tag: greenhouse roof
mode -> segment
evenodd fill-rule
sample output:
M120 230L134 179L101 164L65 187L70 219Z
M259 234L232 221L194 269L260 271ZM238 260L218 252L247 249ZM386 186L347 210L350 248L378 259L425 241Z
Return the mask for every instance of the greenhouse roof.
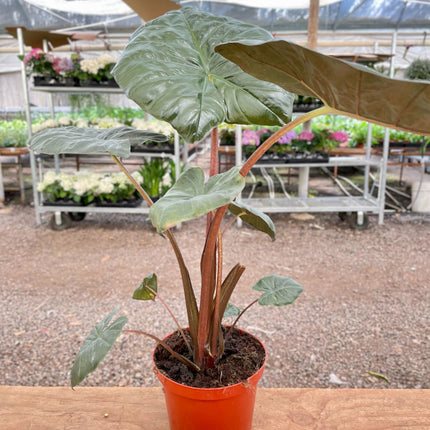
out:
M145 11L164 3L170 3L166 0L77 0L0 0L2 13L0 17L0 31L4 33L4 28L22 26L32 30L49 30L69 28L109 29L111 31L133 29L140 25L144 13L139 17L134 11L143 6ZM372 30L425 29L430 27L430 0L320 0L319 30L335 31L340 30ZM309 0L220 0L216 2L208 1L179 0L175 1L182 6L193 6L218 15L229 16L258 25L272 31L301 31L307 29L309 12ZM129 4L134 4L134 9L130 8Z

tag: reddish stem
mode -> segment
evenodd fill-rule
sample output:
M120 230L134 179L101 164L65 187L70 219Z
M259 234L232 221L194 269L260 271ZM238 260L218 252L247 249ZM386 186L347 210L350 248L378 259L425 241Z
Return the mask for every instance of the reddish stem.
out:
M200 366L204 359L204 353L209 330L209 322L212 310L213 291L211 287L213 262L215 257L216 247L218 234L223 217L227 209L228 205L218 208L210 226L202 256L201 267L201 293L198 334L198 345L196 357L197 364Z

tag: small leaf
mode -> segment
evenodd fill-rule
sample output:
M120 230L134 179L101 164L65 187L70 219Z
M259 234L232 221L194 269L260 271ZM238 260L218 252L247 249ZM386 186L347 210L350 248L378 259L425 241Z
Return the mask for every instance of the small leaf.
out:
M237 316L240 314L241 310L237 307L229 302L224 313L223 318L225 318Z
M292 304L299 296L302 293L303 289L299 284L290 278L277 275L270 275L260 279L252 288L253 290L265 292L260 297L258 301L259 305L265 305L282 306Z
M128 157L130 154L130 148L132 144L140 144L146 141L165 142L168 138L162 134L143 130L137 130L131 127L125 126L111 129L101 129L78 127L62 127L45 129L35 134L30 140L29 147L37 153L54 154L67 154L65 153L78 154L105 153L109 152L119 157Z
M229 206L229 211L235 215L239 215L242 220L248 224L252 226L258 230L267 234L275 241L276 232L275 227L272 221L269 216L258 210L249 206L242 202L238 201L233 201Z
M102 360L110 350L121 333L123 327L127 321L127 317L123 316L118 318L109 326L108 324L117 311L115 308L104 320L96 325L84 342L79 351L75 359L71 372L71 386L74 387L84 380L87 375L95 370Z
M144 278L143 282L140 285L134 292L132 298L139 300L154 300L156 296L154 292L157 292L157 278L156 274L151 274Z
M381 374L375 372L369 371L367 373L370 375L383 380L387 382L389 384L390 384L390 380L385 376Z
M245 184L245 178L239 173L240 167L235 167L224 173L210 177L206 184L204 183L205 177L201 168L197 167L189 169L182 174L172 188L159 200L150 208L149 216L153 224L160 233L171 227L184 221L196 218L231 202L242 190Z

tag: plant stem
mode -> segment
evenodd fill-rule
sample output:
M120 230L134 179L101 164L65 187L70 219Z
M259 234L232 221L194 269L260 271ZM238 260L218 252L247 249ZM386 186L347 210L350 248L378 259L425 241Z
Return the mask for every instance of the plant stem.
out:
M224 235L227 230L234 224L239 217L246 214L246 212L242 212L238 214L223 228L222 235Z
M231 327L230 327L228 332L226 336L229 335L234 328L237 323L243 314L252 306L259 301L257 299L252 302L240 312L240 313L233 323Z
M176 256L180 268L186 305L190 334L193 344L196 345L197 343L197 338L199 315L196 298L193 289L189 272L186 266L181 252L177 244L176 240L170 230L166 230L165 234L169 240Z
M217 251L218 251L217 265L216 288L215 297L215 301L213 313L212 332L212 337L210 345L211 355L214 357L218 357L218 347L217 349L219 332L220 316L220 299L221 295L222 273L223 256L222 255L223 251L222 242L222 234L219 228L218 233Z
M259 146L256 150L249 158L242 167L240 171L240 174L245 177L251 169L267 150L274 144L284 135L291 130L297 126L318 116L330 113L334 113L334 109L327 106L323 106L323 107L316 109L301 116L290 122L284 126L267 139L264 143Z
M219 140L218 127L214 127L211 132L210 158L209 177L213 176L218 173L219 167L218 153L219 149ZM209 212L206 217L207 218L206 227L206 234L208 233L211 222L212 222L213 216L212 212Z
M170 230L166 230L165 234L169 240L176 256L181 274L187 311L188 320L191 338L194 345L197 344L197 334L199 315L196 300L189 273L184 261L182 254L173 235ZM152 206L153 202L142 187L137 183L123 163L114 155L110 153L110 154L116 163L125 174L145 200L149 206Z
M134 186L139 193L144 199L150 208L153 204L152 200L146 192L141 186L133 177L125 166L119 159L119 158L111 153L109 153L115 162L120 168Z
M144 335L154 340L161 345L177 359L188 367L192 370L198 372L200 372L200 367L190 360L188 359L184 356L176 352L171 348L162 340L157 337L146 332L141 331L137 330L123 330L123 333L132 333Z
M211 286L212 282L212 271L216 248L218 233L222 219L227 209L228 204L217 209L206 238L206 242L203 250L201 262L201 288L200 309L198 329L198 345L196 357L196 361L198 365L202 365L204 358L204 353L210 327L209 321L212 310L211 306L213 298L213 290Z
M174 321L191 355L192 353L192 349L182 329L173 313L170 308L167 304L162 298L155 290L148 286L146 286L160 301L165 308L168 312Z
M219 147L219 138L218 127L214 127L211 132L211 143L210 164L210 169L209 176L212 176L218 173L219 165L218 155Z

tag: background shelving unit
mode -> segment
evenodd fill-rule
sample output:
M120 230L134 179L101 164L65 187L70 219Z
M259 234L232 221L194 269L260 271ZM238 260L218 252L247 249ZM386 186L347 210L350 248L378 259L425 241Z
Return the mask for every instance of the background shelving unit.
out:
M37 224L41 224L41 214L53 212L53 217L51 221L51 227L61 229L67 227L69 221L64 214L71 214L75 220L83 219L86 213L90 212L95 213L120 213L147 214L149 210L148 205L143 201L138 207L128 207L106 206L102 207L92 206L59 206L43 202L43 195L37 191L37 182L43 178L44 162L43 157L36 157L34 153L30 151L30 159L33 175L34 203ZM194 157L189 155L189 146L185 143L181 148L179 134L175 133L173 153L144 151L144 152L133 151L131 155L135 160L134 164L138 164L135 159L152 158L163 158L173 160L176 171L176 177L179 177L181 161L185 163L189 161ZM32 87L30 91L36 91L45 92L51 95L58 93L80 94L87 93L122 93L121 88L109 87L68 87L42 86L40 87ZM60 170L60 157L54 155L54 163L57 174ZM53 97L50 97L51 103L51 117L55 118L55 109L53 103ZM99 164L96 162L86 161L85 164ZM73 215L75 214L84 214L82 215Z
M242 195L242 202L268 213L328 212L337 212L342 216L349 213L353 216L352 223L357 228L367 227L367 213L378 214L380 223L383 219L385 199L384 195L386 176L386 170L385 166L388 146L384 144L382 157L376 160L371 159L371 125L369 125L366 147L364 156L346 156L330 157L328 162L275 164L257 163L252 170L260 169L263 176L267 177L267 169L288 168L299 169L298 197L287 196L283 197L268 197L252 197L252 192L249 197ZM362 167L364 172L364 185L360 196L349 195L328 197L308 197L308 185L310 168L335 168L340 166L349 167ZM242 158L241 126L236 126L235 161L236 165L241 165ZM370 173L371 169L379 170L378 194L376 198L371 196L370 187Z

